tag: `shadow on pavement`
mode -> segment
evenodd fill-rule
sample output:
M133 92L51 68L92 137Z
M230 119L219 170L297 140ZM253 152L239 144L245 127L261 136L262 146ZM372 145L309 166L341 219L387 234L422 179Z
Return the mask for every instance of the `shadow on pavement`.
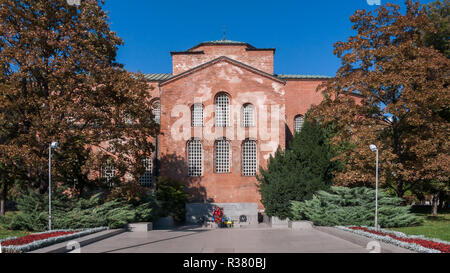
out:
M167 231L172 232L193 232L193 233L162 239L154 241L141 244L134 245L132 246L114 249L108 251L102 252L105 253L110 253L112 252L124 250L149 245L156 243L167 241L190 236L205 232L211 231L213 230L199 229L192 229L193 226L188 226L184 227L177 227ZM200 226L194 226L197 227L202 227Z

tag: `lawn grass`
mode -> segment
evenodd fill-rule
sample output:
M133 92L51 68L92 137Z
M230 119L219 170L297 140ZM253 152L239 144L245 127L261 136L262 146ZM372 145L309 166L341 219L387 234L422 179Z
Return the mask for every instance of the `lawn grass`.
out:
M395 228L391 228L391 230L399 231L408 235L423 235L428 238L435 238L443 240L450 242L450 210L446 209L448 210L438 212L438 216L431 216L430 212L422 210L414 213L425 221L419 226L411 227Z
M17 237L24 236L29 234L29 232L23 231L14 231L3 229L1 226L0 228L0 240L3 239L10 237Z

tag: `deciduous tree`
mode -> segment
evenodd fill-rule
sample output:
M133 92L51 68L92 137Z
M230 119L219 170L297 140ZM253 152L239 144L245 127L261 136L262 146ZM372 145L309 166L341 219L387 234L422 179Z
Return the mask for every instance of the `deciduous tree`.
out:
M406 1L406 13L402 14L400 6L389 4L380 7L375 11L358 10L350 19L356 34L344 42L336 42L334 53L342 60L342 65L334 78L320 87L325 96L324 102L312 111L312 116L321 119L325 125L330 122L337 124L338 132L333 138L332 143L351 142L355 148L348 149L338 157L345 165L344 171L337 174L338 185L374 186L375 180L375 155L369 148L370 143L377 145L380 152L380 182L401 197L409 190L424 184L430 185L432 180L448 184L450 171L449 130L448 121L441 114L443 110L448 109L450 100L449 83L449 59L435 48L427 46L421 37L422 32L434 32L434 26L427 17L419 2ZM357 93L361 98L360 103L352 98L352 93Z
M140 160L152 152L151 136L155 135L158 126L153 120L147 84L141 75L129 73L116 60L117 49L124 43L110 28L107 15L103 9L103 0L82 0L80 6L71 6L64 0L2 0L0 11L0 125L2 129L0 137L0 162L10 169L12 159L25 167L28 185L45 190L47 186L48 170L48 157L49 142L58 141L60 146L55 157L55 178L62 182L68 182L82 188L81 180L85 179L92 169L100 170L101 160L106 155L113 157L117 175L123 177L127 171L136 179L143 168Z

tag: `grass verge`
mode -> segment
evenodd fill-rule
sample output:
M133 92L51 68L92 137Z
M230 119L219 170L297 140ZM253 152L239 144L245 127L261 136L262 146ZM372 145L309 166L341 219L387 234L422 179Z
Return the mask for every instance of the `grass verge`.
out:
M423 235L429 238L435 238L443 240L450 242L450 210L448 209L439 212L437 216L432 216L429 211L423 210L419 210L416 214L424 220L423 224L419 226L411 227L391 228L391 230L399 231L408 235Z

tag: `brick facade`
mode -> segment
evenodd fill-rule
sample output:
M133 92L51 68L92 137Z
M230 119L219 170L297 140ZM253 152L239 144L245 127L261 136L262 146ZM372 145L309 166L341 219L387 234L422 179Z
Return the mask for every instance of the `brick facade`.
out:
M292 75L275 75L273 64L275 49L258 49L246 43L222 40L202 43L184 52L171 52L173 60L173 74L146 74L153 89L151 95L160 99L161 111L161 133L158 138L158 158L160 162L160 175L172 177L181 181L188 187L192 202L241 203L258 203L259 208L263 210L255 176L244 176L242 170L242 156L243 142L248 139L256 142L256 165L266 167L268 158L279 148L284 148L294 134L294 120L296 116L305 114L312 104L319 104L322 99L321 93L315 90L328 77ZM230 173L215 173L215 141L225 137L231 148ZM202 175L195 177L188 176L188 142L193 139L200 140L202 148ZM230 104L230 127L215 127L215 99L218 94L227 94ZM254 126L242 128L242 106L252 104L254 111ZM192 127L192 107L194 103L201 104L203 108L203 127Z

